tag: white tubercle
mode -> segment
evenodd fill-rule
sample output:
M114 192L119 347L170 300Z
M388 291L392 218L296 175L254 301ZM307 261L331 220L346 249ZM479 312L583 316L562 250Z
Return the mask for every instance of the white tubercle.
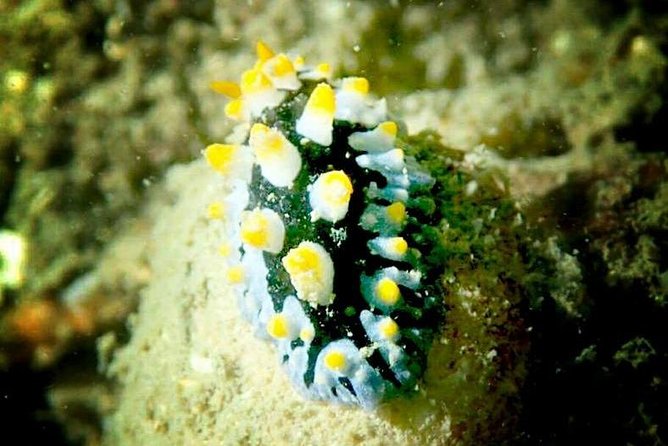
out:
M348 139L349 144L354 150L369 152L373 153L378 152L384 152L393 149L397 131L397 126L395 122L391 121L384 121L372 130L361 132L356 132L350 135Z
M311 220L315 221L321 218L331 222L336 222L344 218L348 210L351 195L353 191L352 183L349 177L342 171L331 171L320 175L310 188L309 193L309 201L312 209L311 216Z
M258 117L267 108L274 107L280 104L286 96L286 92L277 90L267 75L263 73L261 69L256 68L243 72L240 87L244 103L248 105L248 109L252 117Z
M240 219L240 237L244 244L254 248L272 253L279 253L282 249L285 237L285 228L283 222L278 214L274 211L268 208L257 208L253 210L242 212Z
M268 59L263 65L262 68L263 73L270 79L275 87L280 90L296 90L301 87L301 83L297 77L297 73L293 63L287 55L282 53Z
M358 122L368 127L376 126L387 119L387 103L385 98L380 98L382 99L367 101L366 107L362 108L359 114Z
M331 342L320 351L315 364L313 390L325 399L334 400L344 403L353 403L357 402L365 408L371 408L377 405L382 389L382 381L378 373L371 367L355 344L349 339L340 339ZM347 378L352 386L352 391L342 384L339 378L343 377Z
M336 92L336 98L338 106L335 115L335 119L344 120L355 123L360 122L360 118L363 111L366 106L366 102L369 90L369 84L367 79L362 77L349 77L341 79L341 85Z
M369 97L369 85L367 80L362 77L348 77L341 80L340 87L336 90L337 109L334 117L339 120L344 120L353 123L360 123L370 127L375 126L387 119L387 105L385 99L375 100Z
M301 135L323 146L328 146L332 143L333 121L336 108L336 100L332 87L325 83L320 83L314 89L309 98L302 114L296 123L296 131Z
M282 264L290 276L290 280L297 293L298 298L314 306L321 305L329 305L334 299L333 289L334 267L330 254L320 244L308 241L303 241L296 247L290 250L282 260Z
M371 239L368 243L372 253L391 260L399 261L404 259L408 250L408 245L406 241L403 237L396 236L394 237L378 237Z
M404 151L401 149L393 149L386 152L360 155L356 159L357 164L361 167L381 172L396 173L400 172L405 168Z
M408 201L409 197L408 191L404 188L393 186L388 186L381 188L379 188L376 182L370 182L369 186L366 191L368 198L372 199L376 199L378 198L394 202L399 201L405 203Z
M247 183L250 183L252 172L252 154L247 146L243 146L236 144L222 144L214 143L206 147L204 154L208 164L217 172L228 177L233 178L240 179Z
M277 187L291 187L301 168L302 161L301 156L298 150L279 130L267 127L266 125L259 123L255 123L250 131L249 144L255 155L255 158L261 169L263 177L273 185Z
M332 70L330 64L326 63L321 63L315 66L311 67L305 67L303 64L303 60L296 59L294 63L298 68L296 69L300 71L299 78L305 80L329 80L332 75Z

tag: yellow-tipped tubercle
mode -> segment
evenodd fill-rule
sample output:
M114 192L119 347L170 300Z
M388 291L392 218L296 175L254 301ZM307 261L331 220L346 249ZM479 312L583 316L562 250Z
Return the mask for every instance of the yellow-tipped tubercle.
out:
M345 368L347 363L345 355L341 352L336 350L332 350L327 353L324 358L324 363L327 368L333 371L342 372Z
M397 125L395 122L391 121L385 121L378 125L378 128L382 131L388 135L392 137L395 137L397 133Z
M224 203L220 202L214 202L209 204L207 208L207 217L210 219L223 219L225 212L225 207Z
M320 265L320 258L317 252L307 245L303 245L292 249L288 253L282 260L284 266L290 275L294 275L307 272L313 272L314 278L317 279L319 275Z
M397 224L401 224L404 220L406 216L406 209L404 204L400 202L396 202L386 207L387 214L389 218L393 223Z
M224 109L226 117L235 120L241 120L243 117L243 100L239 99L235 99L226 104L225 109Z
M404 255L407 251L408 245L406 241L403 237L394 237L389 240L389 246L392 251L396 254L400 255Z
M285 316L281 314L274 314L269 320L266 327L268 334L273 337L277 339L281 339L286 338L289 334L289 324Z
M231 144L221 144L215 143L206 147L204 154L209 165L215 170L220 173L225 174L229 173L231 165L239 149L239 146Z
M363 77L351 77L343 80L342 86L344 90L357 93L362 95L366 95L369 91L369 83L367 79Z
M238 284L243 282L245 278L245 273L244 269L242 265L231 266L227 271L227 279L230 284Z
M325 187L324 199L331 205L342 205L348 203L353 190L352 182L346 173L340 170L338 171L331 171L323 174L322 178L323 184Z
M399 299L401 295L399 288L396 282L391 279L387 278L383 278L378 281L376 288L376 292L379 299L384 303L390 305L394 305Z
M268 60L274 56L274 51L264 42L260 40L256 45L256 54L259 61L264 62Z
M306 105L306 109L316 112L321 112L329 115L333 115L335 110L336 104L335 95L331 86L326 83L319 83L311 94Z
M233 82L227 81L214 81L210 83L210 88L217 93L222 94L232 99L238 99L241 95L241 90L239 85Z
M378 328L383 338L390 340L394 339L398 335L399 331L399 326L395 321L388 317L384 319L379 323Z
M260 212L256 211L252 211L248 213L246 218L242 220L240 231L241 238L243 242L258 249L262 249L267 243L268 239L269 223L266 217Z

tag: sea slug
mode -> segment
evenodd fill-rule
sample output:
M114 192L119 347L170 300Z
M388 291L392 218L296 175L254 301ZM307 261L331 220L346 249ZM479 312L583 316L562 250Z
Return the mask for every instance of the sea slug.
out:
M300 55L276 54L263 42L257 44L257 63L242 74L240 84L218 80L211 84L212 89L229 97L224 114L246 127L244 144L210 144L203 153L211 168L235 181L235 193L209 206L209 217L233 219L239 223L229 240L221 240L228 282L237 288L242 315L252 324L256 335L273 342L291 380L304 397L359 405L369 410L392 396L414 392L425 370L428 351L440 327L444 311L437 261L432 253L439 241L437 208L431 197L434 179L407 151L411 149L400 139L404 129L389 117L385 100L372 97L368 80L362 77L333 78L329 64L308 66Z

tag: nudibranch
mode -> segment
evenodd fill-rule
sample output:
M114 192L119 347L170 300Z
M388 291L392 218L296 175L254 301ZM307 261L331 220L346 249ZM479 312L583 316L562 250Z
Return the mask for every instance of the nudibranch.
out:
M407 151L398 134L401 128L389 118L385 100L374 98L364 77L345 77L334 81L329 64L310 66L299 56L273 52L265 43L258 43L256 65L242 74L240 84L215 80L211 89L228 97L225 115L245 126L247 136L242 144L211 144L203 152L210 166L235 184L233 193L208 207L208 217L232 219L235 229L221 249L225 264L224 278L238 291L240 310L257 335L274 343L290 379L305 397L358 405L370 410L392 396L414 392L425 370L428 351L440 328L444 313L438 266L432 253L438 222L431 193L435 180Z

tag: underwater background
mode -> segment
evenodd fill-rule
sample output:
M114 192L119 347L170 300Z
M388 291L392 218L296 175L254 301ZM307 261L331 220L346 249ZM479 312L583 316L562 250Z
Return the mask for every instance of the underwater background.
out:
M668 221L667 95L668 3L659 0L579 1L572 0L418 1L0 0L0 417L4 435L25 444L549 444L665 444L668 440ZM238 317L237 301L217 265L219 241L228 235L205 215L221 184L201 159L204 148L240 131L224 112L226 100L210 88L212 81L237 79L255 60L258 40L278 51L297 51L310 62L329 62L335 77L364 76L406 134L404 143L436 180L434 195L443 250L441 277L445 314L441 336L435 339L418 392L371 411L303 400L284 377L272 346L254 338L252 329Z

